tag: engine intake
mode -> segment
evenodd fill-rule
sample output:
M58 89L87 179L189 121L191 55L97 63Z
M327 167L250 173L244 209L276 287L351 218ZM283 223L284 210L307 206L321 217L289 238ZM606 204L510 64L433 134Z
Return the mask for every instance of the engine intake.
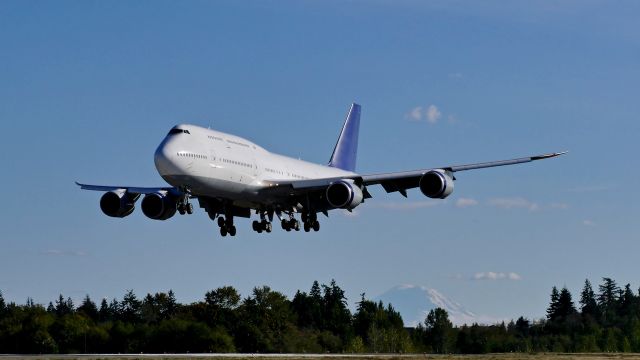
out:
M139 198L140 194L130 194L123 190L116 190L114 191L106 192L101 198L100 203L100 207L103 213L108 216L122 218L131 214L135 208L135 201Z
M454 181L450 174L443 170L431 170L422 176L419 183L419 188L424 195L430 198L435 198L444 199L452 193L454 188Z
M330 184L326 191L326 197L329 204L334 208L353 209L363 202L364 196L361 188L351 181L345 180L341 180Z
M145 195L141 203L141 207L145 216L155 220L165 220L171 218L176 213L177 203L174 199L167 195L162 193L153 193Z

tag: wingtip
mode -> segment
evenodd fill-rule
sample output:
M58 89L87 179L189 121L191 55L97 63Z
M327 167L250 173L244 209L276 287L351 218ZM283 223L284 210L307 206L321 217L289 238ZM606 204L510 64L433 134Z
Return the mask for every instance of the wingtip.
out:
M539 160L544 159L551 158L563 155L568 153L570 151L560 151L562 152L558 152L547 154L532 157L531 159L534 160Z

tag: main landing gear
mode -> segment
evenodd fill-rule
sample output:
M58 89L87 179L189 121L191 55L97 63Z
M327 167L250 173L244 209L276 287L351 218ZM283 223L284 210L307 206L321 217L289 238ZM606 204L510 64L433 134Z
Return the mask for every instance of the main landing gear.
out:
M303 213L302 215L302 219L305 232L309 232L312 228L316 233L320 229L320 225L317 219L317 214L315 213Z
M191 214L193 213L193 206L190 202L186 201L185 201L177 204L177 209L180 214L180 215Z
M177 204L177 209L180 215L191 214L193 213L193 205L189 202L190 192L189 188L185 186L179 189L185 194L180 199Z
M299 231L300 229L300 222L293 217L293 215L291 215L289 219L282 219L281 222L281 227L288 232L292 230Z
M233 223L233 217L229 216L228 215L225 219L222 216L218 217L218 224L220 228L220 232L221 236L225 237L228 233L232 237L236 235L236 228Z

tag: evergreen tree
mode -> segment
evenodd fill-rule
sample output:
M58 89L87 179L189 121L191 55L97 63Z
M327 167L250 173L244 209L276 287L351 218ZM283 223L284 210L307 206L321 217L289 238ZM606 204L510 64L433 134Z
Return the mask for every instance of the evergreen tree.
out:
M581 307L580 309L583 317L591 316L594 320L598 315L598 305L596 301L595 294L592 288L591 284L587 278L581 293L580 302Z
M554 286L553 285L552 291L550 297L550 302L549 306L547 310L547 319L551 321L554 321L558 316L559 315L558 310L560 306L559 302L560 296L558 289Z
M68 297L66 301L62 295L63 294L60 294L58 300L56 301L55 308L55 314L60 317L73 313L74 309L74 305L72 299Z
M110 314L108 302L107 302L106 298L103 298L101 302L100 308L98 312L100 322L101 321L105 321L110 320L112 319Z
M125 295L120 305L121 309L121 316L122 320L127 322L134 323L138 322L141 317L141 307L142 303L137 298L133 291L134 290L129 290Z
M602 321L602 325L606 327L613 325L617 319L618 305L620 289L614 280L610 278L603 278L603 283L599 285L598 304L601 310ZM611 348L608 344L607 346L603 346L603 348Z
M95 303L90 299L89 295L86 295L82 303L78 308L77 311L82 313L92 320L97 321L99 317L98 314L98 309Z
M572 295L566 287L563 287L559 294L558 301L558 307L557 312L560 317L564 319L568 318L569 316L577 313L575 306L572 300Z

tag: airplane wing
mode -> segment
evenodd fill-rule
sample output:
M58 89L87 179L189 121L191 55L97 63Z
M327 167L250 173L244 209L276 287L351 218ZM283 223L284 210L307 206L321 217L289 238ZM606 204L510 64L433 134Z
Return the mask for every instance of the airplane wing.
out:
M142 187L120 186L110 186L96 185L84 184L76 182L76 185L80 186L81 190L103 191L105 192L119 190L125 190L130 193L137 194L145 194L156 193L164 191L178 194L182 193L178 189L171 187Z
M463 171L486 168L526 163L538 160L547 159L568 153L564 152L552 153L527 157L505 160L487 162L470 164L453 166L449 166L427 169L422 169L410 171L378 174L366 175L362 175L362 185L369 185L380 184L388 193L398 191L406 196L405 191L408 189L418 187L420 179L424 174L432 170L439 169L453 173Z
M353 180L355 184L365 187L369 185L381 184L388 193L397 191L406 196L406 190L418 187L420 179L427 172L438 169L447 171L452 173L470 170L518 164L555 157L567 153L567 151L513 159L462 165L431 168L400 172L364 175L355 174L350 176L305 180L276 180L266 181L266 186L263 191L277 191L291 195L298 195L311 191L323 189L335 182L340 180L349 179ZM369 198L370 196L367 191L364 198Z

